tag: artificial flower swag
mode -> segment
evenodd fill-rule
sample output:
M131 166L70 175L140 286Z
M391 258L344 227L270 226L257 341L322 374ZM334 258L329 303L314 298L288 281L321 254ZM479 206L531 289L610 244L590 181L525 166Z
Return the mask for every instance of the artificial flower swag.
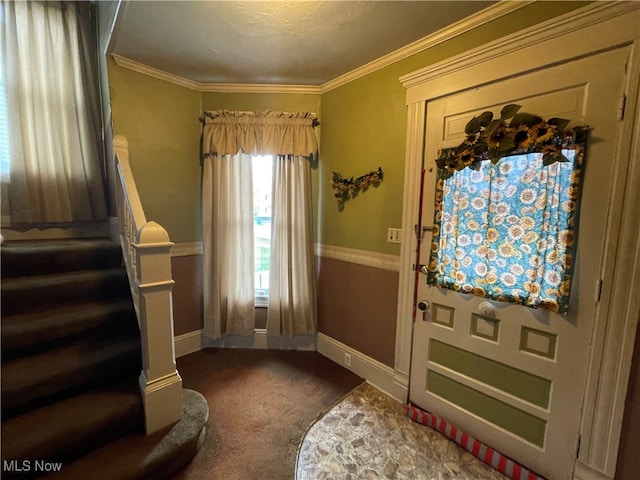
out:
M340 174L334 171L331 182L332 188L337 192L334 194L339 208L343 208L345 201L356 196L361 191L366 191L371 186L377 187L383 179L383 173L380 167L377 170L361 176L355 179L352 177L348 179L344 179Z
M550 165L556 162L565 162L569 161L562 153L562 149L579 149L585 144L589 128L577 126L571 129L566 128L570 120L554 118L545 121L537 115L518 112L522 106L515 104L509 104L502 108L499 119L494 119L492 112L486 111L470 120L465 127L466 138L458 147L442 149L439 153L436 163L444 178L448 178L455 172L468 167L474 170L480 170L480 161L489 160L495 165L504 156L532 153L542 153L543 165Z

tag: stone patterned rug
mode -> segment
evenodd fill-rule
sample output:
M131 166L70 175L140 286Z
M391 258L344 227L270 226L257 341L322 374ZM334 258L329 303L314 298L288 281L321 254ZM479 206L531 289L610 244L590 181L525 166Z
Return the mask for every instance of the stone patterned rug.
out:
M507 478L436 431L416 423L406 416L403 405L369 384L363 384L337 403L329 412L310 427L301 445L296 465L296 480L379 480L383 479L408 480L479 480L503 480Z

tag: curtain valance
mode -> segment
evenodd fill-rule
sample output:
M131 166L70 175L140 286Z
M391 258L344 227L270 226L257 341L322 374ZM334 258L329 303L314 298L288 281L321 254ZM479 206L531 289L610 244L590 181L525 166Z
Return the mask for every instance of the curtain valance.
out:
M202 148L203 157L219 154L225 155L230 154L234 155L241 151L249 155L282 155L311 156L316 154L318 150L317 140L313 127L319 123L315 114L303 112L297 113L283 113L267 111L251 112L244 112L228 110L206 111L201 118L203 125Z

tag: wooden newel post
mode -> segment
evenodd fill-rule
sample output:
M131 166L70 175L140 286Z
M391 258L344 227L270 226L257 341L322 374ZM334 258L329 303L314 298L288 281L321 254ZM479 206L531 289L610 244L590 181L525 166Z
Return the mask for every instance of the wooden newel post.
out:
M172 298L172 289L174 282L171 276L171 263L170 250L173 246L165 229L155 222L151 221L139 228L133 246L135 250L135 280L139 303L139 323L142 340L142 371L138 380L144 405L146 434L150 434L173 424L181 418L183 409L182 380L176 368L174 342Z

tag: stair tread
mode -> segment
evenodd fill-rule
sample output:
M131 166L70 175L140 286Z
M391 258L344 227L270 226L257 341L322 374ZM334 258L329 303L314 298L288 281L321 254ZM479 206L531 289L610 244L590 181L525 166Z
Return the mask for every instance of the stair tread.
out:
M208 413L207 401L195 391L186 395L183 405L183 418L175 425L153 435L143 435L144 410L137 380L142 365L141 344L127 277L119 245L107 238L70 240L5 242L1 247L2 275L1 295L2 307L2 426L1 430L2 460L12 462L34 461L61 462L64 470L51 478L74 479L152 479L169 478L190 461L201 444ZM24 478L17 470L3 472L3 476Z
M71 239L53 239L31 240L8 240L2 243L2 251L23 252L27 252L49 250L92 250L98 248L120 248L115 242L108 238L99 237L93 238Z
M121 276L125 271L123 267L113 267L109 268L96 270L81 270L69 272L54 273L39 275L8 278L2 280L2 291L14 291L23 288L35 288L45 286L50 286L77 281L90 280L113 276Z
M105 380L117 376L138 374L141 367L141 358L140 341L138 331L117 337L102 335L87 336L70 344L55 348L26 357L4 361L2 367L2 407L5 418L15 415L27 409L34 408Z
M137 424L141 429L141 398L134 380L128 384L118 384L89 391L40 408L2 422L2 457L6 459L46 459L53 458L61 447L74 449L75 445L96 441L90 437L100 435L107 429L117 429L122 426L121 434L133 431L132 426ZM115 438L113 432L108 440Z
M73 343L25 357L4 362L2 366L2 390L3 394L11 388L25 388L30 386L34 387L53 377L74 375L78 370L90 369L94 366L103 362L107 359L138 350L140 345L140 339L130 334L121 338L116 338L96 335Z
M111 480L116 478L120 480L140 480L145 479L154 480L171 478L191 461L204 439L204 434L213 435L205 430L209 412L207 402L201 394L191 390L183 389L183 418L173 426L148 436L141 434L132 434L125 436L94 451L63 467L62 471L47 477L51 480Z
M33 240L29 241L8 241L3 243L1 251L2 269L4 278L36 275L48 273L80 270L87 269L100 269L123 264L120 245L107 238L88 239Z
M113 323L114 316L121 316L125 320L130 320L133 315L133 305L130 299L113 299L106 301L99 301L81 302L70 305L56 305L31 312L14 314L2 317L1 322L2 349L4 354L7 350L22 349L92 330L104 325ZM135 319L131 323L135 325Z
M9 315L37 311L43 306L70 304L79 301L90 301L117 297L129 296L130 292L126 270L122 266L98 270L85 270L61 273L9 278L2 280L1 290L2 310L3 315Z

